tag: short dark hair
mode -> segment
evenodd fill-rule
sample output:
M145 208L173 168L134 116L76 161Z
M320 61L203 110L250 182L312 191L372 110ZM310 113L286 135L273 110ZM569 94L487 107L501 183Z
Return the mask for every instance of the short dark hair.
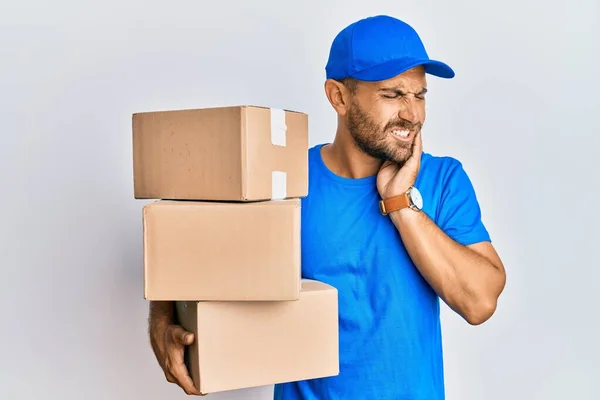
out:
M353 94L355 93L358 87L359 82L357 79L350 77L346 77L344 78L338 79L336 80L348 88L349 91Z

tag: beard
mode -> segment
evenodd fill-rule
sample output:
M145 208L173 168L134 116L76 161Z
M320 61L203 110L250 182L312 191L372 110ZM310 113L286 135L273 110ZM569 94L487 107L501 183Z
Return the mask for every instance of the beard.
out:
M389 132L394 129L405 129L413 131L415 133L420 133L422 123L411 123L405 120L398 118L390 121L382 127L373 120L367 113L360 109L357 103L353 102L348 113L348 128L350 133L356 146L365 153L377 159L384 161L390 161L402 165L409 159L413 152L414 144L414 136L411 142L404 142L391 138Z

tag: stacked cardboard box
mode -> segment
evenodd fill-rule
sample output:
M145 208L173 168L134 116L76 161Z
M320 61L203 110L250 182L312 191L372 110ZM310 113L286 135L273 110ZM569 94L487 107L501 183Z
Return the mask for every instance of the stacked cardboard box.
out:
M335 375L339 374L337 290L325 283L301 279L300 199L308 193L308 117L305 113L254 106L231 106L199 109L137 113L133 115L134 196L138 199L154 199L143 208L144 292L145 299L175 301L180 325L196 335L196 342L186 350L186 360L193 380L203 394Z

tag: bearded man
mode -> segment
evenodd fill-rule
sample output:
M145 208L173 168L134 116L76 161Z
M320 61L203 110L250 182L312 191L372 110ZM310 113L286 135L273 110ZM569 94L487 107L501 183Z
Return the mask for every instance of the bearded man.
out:
M340 372L338 376L275 385L274 400L441 400L445 399L440 311L440 299L473 326L480 324L492 317L505 284L505 270L482 221L480 207L472 184L461 163L456 158L435 156L423 151L422 140L428 75L444 78L454 78L454 71L445 63L430 59L417 32L405 22L389 16L379 15L360 20L343 29L334 39L326 68L325 94L339 119L334 141L313 146L309 151L309 193L302 201L302 276L330 284L338 289ZM151 303L150 328L154 351L169 380L177 383L189 394L197 394L183 362L183 349L195 339L175 322L172 302Z

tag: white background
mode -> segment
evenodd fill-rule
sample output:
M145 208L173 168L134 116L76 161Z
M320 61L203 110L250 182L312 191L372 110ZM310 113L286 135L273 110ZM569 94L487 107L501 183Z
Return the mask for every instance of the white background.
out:
M310 144L333 140L336 118L323 93L324 68L331 40L338 31L356 19L385 12L406 20L419 31L431 56L449 62L458 73L454 80L431 79L424 139L426 152L457 157L463 162L477 189L485 221L508 269L508 284L495 317L483 326L471 327L445 308L443 317L448 400L557 399L599 399L600 353L597 299L600 265L597 259L600 185L598 161L600 104L598 0L547 1L527 0L495 2L414 0L408 1L254 1L124 1L80 2L19 0L0 4L0 170L2 198L0 205L0 399L115 400L187 399L179 388L165 381L147 342L147 304L142 295L141 201L133 200L132 174L131 113L142 111L238 104L256 104L304 111L310 115ZM271 386L209 396L215 400L270 399Z

